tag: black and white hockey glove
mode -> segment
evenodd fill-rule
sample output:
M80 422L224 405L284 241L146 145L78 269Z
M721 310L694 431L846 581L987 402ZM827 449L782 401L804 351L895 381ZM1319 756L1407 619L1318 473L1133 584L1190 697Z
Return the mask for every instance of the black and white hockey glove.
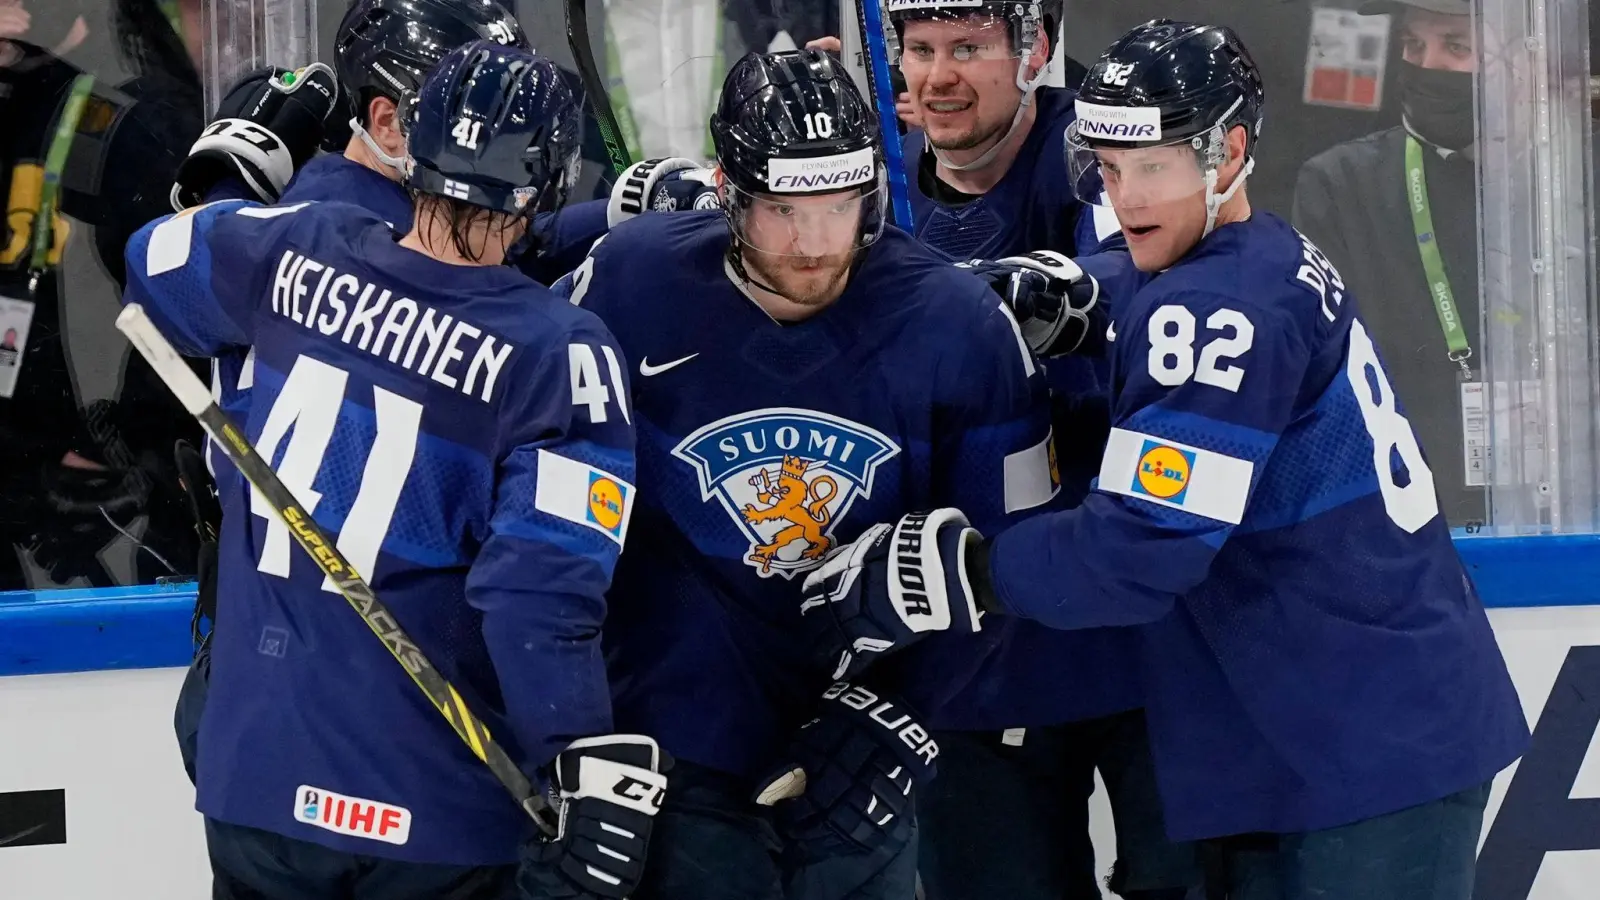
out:
M316 63L298 70L266 67L249 72L234 84L222 101L214 120L207 126L180 167L171 194L172 206L179 211L204 202L211 189L228 177L239 177L258 201L275 204L294 172L318 151L331 113L338 107L338 84L333 72L326 64Z
M1054 251L1038 251L992 261L976 260L958 264L987 281L1006 303L1017 319L1028 347L1041 357L1057 356L1073 352L1082 344L1092 327L1091 319L1099 300L1099 283L1071 259Z
M665 212L717 208L719 204L712 170L686 158L657 158L635 163L624 171L613 187L607 209L607 227L613 227L645 211Z
M802 727L789 746L787 762L759 787L755 803L775 808L781 830L807 860L905 846L914 834L916 792L934 778L939 747L908 705L861 685L838 681L824 693L816 717Z
M576 740L551 763L551 784L559 819L555 838L539 837L526 844L517 879L524 896L556 898L626 898L637 890L643 875L654 818L664 799L671 759L651 738L642 735L609 735Z
M904 515L897 523L873 525L854 542L836 549L803 583L802 619L809 625L818 659L827 666L833 679L850 679L868 667L877 656L908 647L934 632L976 633L981 630L980 607L966 566L969 549L983 540L958 509L946 508Z

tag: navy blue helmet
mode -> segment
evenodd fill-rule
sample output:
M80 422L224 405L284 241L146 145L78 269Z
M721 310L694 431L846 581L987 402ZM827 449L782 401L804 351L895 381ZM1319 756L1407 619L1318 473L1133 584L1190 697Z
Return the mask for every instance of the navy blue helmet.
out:
M872 243L881 234L886 216L882 136L877 116L842 64L830 54L817 50L797 50L761 54L750 52L731 66L709 124L718 163L725 179L723 205L736 237L745 237L745 219L753 206L773 202L755 195L817 195L853 190L860 194L857 247Z
M748 192L786 192L768 172L772 160L832 156L866 150L875 162L881 158L881 135L876 115L840 62L820 50L797 50L764 54L748 53L730 68L709 124L718 163L729 182ZM820 183L809 190L838 190L835 186Z
M554 63L531 52L480 39L455 50L443 59L423 85L420 94L406 103L406 129L410 158L404 183L409 188L500 212L523 216L561 208L578 176L583 132L581 102Z
M403 96L418 92L429 71L451 51L478 38L524 49L532 49L515 16L494 0L352 0L337 32L334 50L336 68L344 95L354 104L357 117L362 119L373 96L384 96L398 104Z
M1135 28L1110 46L1087 71L1075 102L1076 119L1067 129L1065 155L1075 194L1087 203L1130 208L1181 200L1190 195L1203 196L1207 221L1202 235L1210 235L1222 206L1241 188L1254 166L1253 151L1261 129L1265 93L1260 72L1238 36L1230 28L1156 19ZM1230 160L1228 135L1239 125L1246 131L1241 167L1226 186L1221 186L1222 172ZM1195 167L1144 166L1165 152L1151 149L1180 147L1192 151Z
M1250 155L1261 129L1265 93L1260 72L1243 43L1230 28L1156 19L1135 28L1109 47L1088 70L1079 93L1080 121L1074 125L1075 136L1085 144L1115 149L1205 138L1219 127L1224 134L1237 124L1248 130L1246 156ZM1122 108L1123 115L1082 116L1085 103L1091 111ZM1150 113L1127 113L1128 107Z

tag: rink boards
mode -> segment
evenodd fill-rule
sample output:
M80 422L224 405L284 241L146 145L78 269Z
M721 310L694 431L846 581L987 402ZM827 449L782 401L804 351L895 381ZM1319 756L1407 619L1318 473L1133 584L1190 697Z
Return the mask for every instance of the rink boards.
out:
M189 658L193 594L185 587L0 594L0 900L80 900L116 896L202 900L210 894L200 818L192 809L193 791L180 764L172 728L173 704ZM1589 900L1600 875L1600 538L1586 537L1464 538L1458 542L1483 595L1535 737L1529 755L1495 780L1481 857L1478 900ZM1105 866L1111 862L1110 823L1100 796L1096 796L1095 839Z

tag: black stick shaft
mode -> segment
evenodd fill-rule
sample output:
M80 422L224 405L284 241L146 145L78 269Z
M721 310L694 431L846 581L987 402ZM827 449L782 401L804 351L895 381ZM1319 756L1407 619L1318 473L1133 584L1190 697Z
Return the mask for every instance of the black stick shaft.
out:
M568 40L580 78L599 127L606 151L618 176L632 164L615 112L610 103L602 76L599 72L589 30L587 0L565 0L565 8Z

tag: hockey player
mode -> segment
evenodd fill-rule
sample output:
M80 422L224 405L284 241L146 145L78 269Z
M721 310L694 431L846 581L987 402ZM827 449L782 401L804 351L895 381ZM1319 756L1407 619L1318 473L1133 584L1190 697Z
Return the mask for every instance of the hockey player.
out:
M170 194L176 211L208 201L241 199L264 203L343 201L357 205L402 229L409 228L413 202L402 182L404 138L399 129L398 106L404 93L418 91L426 75L448 51L481 38L525 49L529 44L513 16L493 0L352 0L334 40L338 76L324 63L293 71L268 66L246 74L229 89L212 120L180 167ZM210 638L201 642L177 702L175 728L187 773L194 779L195 743L205 700ZM249 390L254 381L254 356L249 348L225 348L212 361L212 388L222 410L242 418L250 406ZM200 520L196 524L203 535L215 536L220 527L206 474L190 465L183 481ZM195 630L204 618L215 625L215 545L209 542L200 553ZM352 104L361 107L343 154L317 154L336 118ZM233 466L208 439L205 464L212 474L225 481ZM190 451L179 448L180 466Z
M336 34L337 88L325 64L296 71L268 67L246 75L229 90L212 122L180 168L172 195L178 210L207 200L246 199L262 202L342 201L359 205L402 230L410 228L412 201L403 184L405 145L397 120L403 95L416 92L445 52L479 38L527 50L528 40L514 16L494 0L352 0ZM538 218L549 227L517 255L516 263L538 282L547 283L572 269L607 224L640 211L681 202L687 209L709 189L685 179L693 174L688 160L649 160L630 169L609 202L581 203ZM249 407L249 386L254 383L253 359L247 347L220 352L213 365L213 389L223 410L237 414ZM207 648L202 645L178 702L175 724L186 766L192 777L195 735L204 698ZM358 111L344 153L317 155L336 97L347 98ZM203 550L197 614L212 620L216 606L207 552ZM200 508L212 508L200 472L192 470L185 484ZM232 466L218 449L209 447L207 467L219 475ZM214 534L219 523L202 520L201 532Z
M866 523L949 498L994 527L1049 501L1056 488L1049 457L1047 396L1011 317L985 285L884 223L887 205L878 120L838 61L818 51L747 55L730 69L711 122L723 210L630 219L601 240L564 289L609 324L638 370L630 409L640 432L641 488L635 534L608 599L607 656L618 726L654 735L677 761L639 898L655 900L909 898L915 889L915 797L934 773L937 746L918 719L971 674L940 672L938 648L866 683L829 685L831 672L816 665L793 604L799 576ZM584 395L607 397L601 383Z
M594 317L501 263L533 215L559 208L576 174L582 122L578 103L553 63L502 45L476 41L447 56L425 85L409 119L407 178L417 227L398 239L386 221L356 206L324 202L262 207L234 200L198 207L146 226L128 245L129 302L139 302L182 352L200 357L249 346L257 355L245 424L248 434L447 679L561 807L558 836L547 841L428 703L363 622L330 594L319 568L293 548L285 526L237 479L224 481L219 630L199 749L197 806L204 814L218 898L513 898L623 897L636 885L665 778L654 741L613 731L599 633L606 589L632 515L633 438L620 369L615 341ZM578 370L597 373L581 396L569 376Z
M1516 759L1527 741L1526 723L1489 625L1439 512L1430 471L1346 285L1316 247L1275 216L1251 210L1244 186L1262 122L1263 84L1247 52L1230 29L1156 20L1119 39L1090 69L1069 140L1076 183L1104 188L1140 269L1156 275L1114 318L1111 433L1096 489L1081 507L980 536L956 509L940 509L872 528L807 579L803 614L848 678L875 658L937 631L975 632L1014 615L1058 628L1139 625L1147 714L1168 829L1176 840L1204 839L1229 898L1470 898L1476 845L1492 776Z
M1083 65L1063 56L1068 89L1043 85L1064 4L957 0L889 2L890 62L904 74L907 91L901 102L918 124L904 141L915 233L927 246L968 264L1029 317L1024 334L1038 351L1092 350L1043 362L1055 407L1054 439L1063 487L1055 507L1075 507L1089 491L1110 428L1106 398L1108 365L1096 345L1106 326L1101 296L1126 296L1139 280L1111 210L1079 201L1061 163ZM1115 811L1118 855L1109 888L1120 896L1150 900L1181 897L1198 876L1192 847L1172 845L1164 834L1137 685L1132 634L1116 628L1067 633L1022 620L1007 625L1001 648L967 689L931 716L942 751L942 774L921 810L922 878L928 900L1099 900L1101 893L1087 810L1099 768ZM980 798L969 789L975 782L989 786ZM1085 330L1092 316L1099 326L1091 336Z

